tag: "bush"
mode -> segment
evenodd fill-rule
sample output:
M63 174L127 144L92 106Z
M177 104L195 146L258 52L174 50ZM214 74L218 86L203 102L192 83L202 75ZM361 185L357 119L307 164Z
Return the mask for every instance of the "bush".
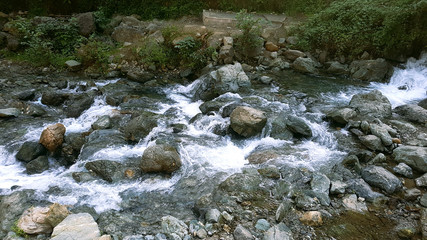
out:
M91 66L98 69L101 72L105 72L108 68L108 61L114 49L114 46L108 44L102 41L98 40L91 39L88 43L80 47L77 52L77 56L79 60L80 60L84 67L88 67Z
M153 41L147 40L143 45L143 46L137 49L137 51L143 63L150 64L148 65L164 66L170 62L171 50L163 45L160 44L155 41Z
M333 2L328 8L313 16L307 23L303 25L297 30L301 40L298 46L306 50L313 50L317 48L326 49L332 55L346 55L352 57L356 57L366 51L375 56L386 56L395 57L402 54L405 55L418 54L426 45L426 40L427 32L425 27L427 23L425 14L427 7L423 1L411 0L398 0L394 1L378 0L374 1L366 0L344 0Z
M261 34L261 28L263 24L260 19L255 19L252 15L247 13L247 10L241 10L236 16L237 23L236 27L242 31L242 34L237 37L236 48L246 59L250 58L258 48L262 46L263 40L260 36Z

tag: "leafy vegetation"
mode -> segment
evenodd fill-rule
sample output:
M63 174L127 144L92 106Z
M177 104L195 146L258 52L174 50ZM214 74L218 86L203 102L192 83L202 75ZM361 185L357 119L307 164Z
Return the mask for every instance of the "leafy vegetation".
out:
M80 60L84 67L88 67L91 66L98 69L101 72L105 72L108 67L108 61L116 46L107 43L101 40L90 38L89 42L79 48L76 55L79 60Z
M333 2L329 7L315 15L305 24L299 27L298 32L301 40L299 46L306 50L323 49L327 49L330 54L356 57L366 51L375 56L382 56L395 57L401 55L417 54L426 44L427 29L426 31L427 19L425 14L427 11L427 4L425 1L413 0L398 0L394 1L378 0L374 1L366 0L343 0Z
M16 220L12 226L11 229L16 235L20 237L27 238L28 236L22 229L18 227L18 221L20 220Z
M236 27L242 31L241 35L239 35L236 44L236 48L245 58L249 58L258 48L262 46L263 40L260 36L261 35L262 25L267 23L260 22L261 20L255 18L244 9L239 12L236 16L237 23Z

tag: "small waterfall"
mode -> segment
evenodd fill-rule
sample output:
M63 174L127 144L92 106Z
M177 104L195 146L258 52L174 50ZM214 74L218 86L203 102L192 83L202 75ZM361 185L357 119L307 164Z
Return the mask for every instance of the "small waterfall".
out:
M390 82L386 84L384 83L371 83L370 87L376 89L380 90L391 102L393 107L421 100L427 97L427 52L421 55L420 59L417 60L413 58L408 59L404 69L396 68L394 69L394 73L390 80Z

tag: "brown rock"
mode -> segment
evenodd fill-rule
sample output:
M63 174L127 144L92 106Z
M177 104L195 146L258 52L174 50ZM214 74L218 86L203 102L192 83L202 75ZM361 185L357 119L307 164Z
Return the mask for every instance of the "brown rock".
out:
M47 222L53 227L55 227L67 217L70 213L65 205L61 205L57 203L55 203L50 206L48 211L47 214Z
M305 212L301 218L300 216L300 220L303 224L311 226L319 226L323 224L322 217L321 213L318 211L307 211L309 212Z
M142 159L140 166L143 172L160 172L171 173L177 170L181 167L182 163L179 155L175 147L165 144L159 145L151 146L146 149L143 154Z
M240 106L233 110L230 116L231 127L235 132L244 137L251 137L256 135L260 133L264 127L267 121L267 119L264 112L250 107Z
M279 50L279 47L273 43L271 42L267 42L265 45L266 50L271 52L275 52Z
M284 57L292 61L296 60L297 58L302 57L304 58L306 55L306 54L300 51L296 50L289 49L284 52L283 53Z
M31 207L24 212L18 221L17 226L21 229L27 234L49 234L52 232L53 228L47 219L49 208L45 207Z
M273 151L269 150L264 150L266 151L255 152L250 154L247 159L248 160L250 164L261 164L270 160L278 157L279 155Z
M46 128L42 133L39 142L51 152L55 151L58 147L62 145L66 129L64 125L60 123L56 123L58 124L51 125Z

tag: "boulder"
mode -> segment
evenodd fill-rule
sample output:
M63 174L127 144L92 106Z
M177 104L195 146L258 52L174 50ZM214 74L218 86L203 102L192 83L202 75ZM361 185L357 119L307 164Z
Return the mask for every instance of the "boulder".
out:
M268 76L263 76L260 78L260 82L264 84L269 85L273 80L274 79Z
M263 240L292 240L294 239L291 231L284 223L280 223L272 227L267 231L264 233Z
M306 122L305 120L299 117L291 115L289 115L286 122L286 125L289 130L295 134L300 135L304 137L312 137L312 131L310 127Z
M148 147L144 152L141 160L140 167L144 172L160 172L171 173L177 170L181 167L182 163L179 155L175 147L165 144L160 145L156 145Z
M279 155L275 152L271 150L263 150L265 151L260 151L252 153L247 157L248 162L251 164L261 164L275 158L279 157Z
M270 223L265 219L259 219L256 223L255 227L257 230L265 232L266 231L270 228Z
M65 63L65 65L69 70L74 72L75 71L79 71L81 69L82 65L81 63L75 60L67 60Z
M361 213L368 211L368 209L365 203L363 202L359 202L356 194L352 194L345 196L342 201L343 201L343 205L346 210L348 210L358 212L363 212Z
M412 168L423 173L427 172L427 147L407 146L402 145L397 148L393 150L393 152L392 156L395 162L402 163L404 163L408 165Z
M308 73L312 74L317 73L316 64L311 58L307 58L299 57L293 62L292 67L296 70L303 73Z
M29 101L34 99L36 92L36 90L35 89L31 89L29 90L24 90L19 92L14 95L17 99L24 101Z
M51 236L51 240L60 240L69 239L71 235L72 239L87 240L92 240L100 238L100 232L97 224L89 213L80 213L78 214L73 214L69 215L60 223L55 227Z
M119 26L115 27L113 32L111 36L114 40L121 43L128 42L133 43L142 40L148 31L145 28L144 23L135 18L131 16L123 17L122 21Z
M418 106L423 107L421 108L427 109L427 98L426 98L422 100L418 103Z
M415 183L417 187L427 187L427 173L425 173L425 174L420 177L419 177L415 179Z
M224 64L229 64L233 63L234 53L234 49L232 45L225 45L221 47L219 51L218 58L219 61Z
M95 20L94 16L92 12L88 12L86 13L78 14L76 17L80 35L85 36L83 37L88 37L93 33L95 32L96 28L95 24Z
M86 162L85 167L88 171L93 172L98 176L104 180L110 182L114 182L123 178L124 174L124 173L121 172L121 164L118 162L106 160L95 160L97 161Z
M378 118L386 118L391 117L392 112L391 109L391 103L379 90L374 90L368 93L362 93L354 95L351 100L349 104L358 114L359 116L364 117L368 116Z
M248 77L243 70L240 63L237 62L233 65L226 65L201 77L198 81L193 89L193 96L194 100L199 100L208 101L222 94L229 92L233 92L233 93L248 89L252 85Z
M80 152L79 159L87 159L91 158L94 154L102 149L115 145L118 146L128 145L123 134L117 130L109 129L105 129L103 130L97 130L93 131L90 135L86 137L86 142L83 146Z
M0 109L0 118L1 118L18 117L21 113L21 111L19 109L15 108L7 108L5 109Z
M380 199L384 199L385 196L383 194L376 192L374 192L368 184L362 179L352 179L347 182L348 186L348 190L349 189L355 193L360 197L364 198L369 202L374 202Z
M420 223L421 226L420 226L422 234L423 239L426 239L427 237L427 208L422 208L421 212Z
M304 58L305 56L306 58L306 54L300 51L296 50L294 50L290 49L285 51L281 54L287 59L293 61L300 57Z
M387 82L391 76L393 72L393 67L385 59L379 58L375 60L361 60L353 61L350 65L350 72L352 77L364 81L368 81Z
M235 132L244 137L251 137L256 135L260 133L264 127L267 121L267 119L264 112L250 107L243 106L239 106L233 110L230 116L231 127Z
M275 118L274 119L271 123L271 131L270 136L277 139L287 140L291 140L293 138L293 134L287 127L287 121L288 117L287 114L283 113L280 114Z
M25 211L19 219L17 224L17 228L18 227L23 230L26 234L49 234L52 232L53 228L49 222L48 223L47 217L49 209L48 207L31 207Z
M399 174L405 177L409 178L413 178L413 172L411 168L407 164L403 163L399 163L398 165L393 168L393 170L394 172Z
M339 123L340 124L347 124L351 118L355 117L357 114L353 109L349 108L341 108L343 109L339 109L327 114L327 117L335 122Z
M384 146L388 146L392 145L393 141L392 138L389 133L387 128L383 126L386 126L387 125L371 124L370 125L370 129L371 133L381 139L382 142Z
M349 70L348 65L339 63L340 62L335 61L333 62L331 62L329 67L327 68L326 72L333 74L341 75L345 75L349 73Z
M206 212L205 217L205 219L207 223L218 223L220 221L221 213L218 209L210 209Z
M188 234L188 226L182 221L172 216L163 216L162 219L161 223L162 231L163 233L170 237L170 236L174 234L178 235L181 239L185 237L184 236Z
M48 170L49 166L49 162L47 156L40 156L35 159L27 163L25 167L26 167L26 170L27 174L36 174L41 173L44 171Z
M39 142L47 149L51 152L54 152L58 147L62 145L63 142L66 129L64 125L60 123L56 123L58 124L51 125L46 128L41 134Z
M344 194L347 187L347 184L343 182L339 181L331 181L330 193L333 194Z
M54 91L45 91L42 95L41 102L46 105L51 106L58 106L62 104L69 98L69 94L67 93L58 93Z
M381 189L390 194L394 193L402 188L402 184L400 180L394 175L387 170L382 167L370 165L363 169L361 173L362 178L369 184L372 186L377 187Z
M154 113L148 112L143 112L138 116L136 117L131 120L124 126L123 131L125 135L126 139L137 142L138 141L145 138L152 130L153 128L157 127L157 119L158 115Z
M16 156L17 160L25 162L29 162L35 159L40 156L44 155L47 152L45 147L39 143L35 142L25 142L21 147L18 152Z
M235 229L233 233L234 239L239 240L253 240L253 236L252 236L251 232L241 225L239 224Z
M89 109L94 102L94 97L87 94L75 94L77 95L72 95L69 100L65 101L64 106L65 104L65 109L64 109L67 116L68 117L78 118L85 110Z
M382 143L381 139L374 135L365 135L363 136L359 136L359 139L364 146L373 151L384 151L384 147L382 144Z
M111 127L111 120L110 116L106 115L100 117L91 125L92 129L96 130L103 129L107 129Z
M407 105L402 105L395 108L394 111L395 112L402 116L406 119L413 122L426 123L427 123L427 110L420 106L413 104L405 104Z
M46 218L48 223L53 227L55 227L65 219L70 213L65 205L61 205L57 203L53 203L55 204L50 205L47 213L47 217Z
M310 183L312 190L315 194L320 196L318 197L321 202L321 204L325 206L329 206L330 202L329 196L329 192L331 183L329 179L326 175L319 173L315 173Z

